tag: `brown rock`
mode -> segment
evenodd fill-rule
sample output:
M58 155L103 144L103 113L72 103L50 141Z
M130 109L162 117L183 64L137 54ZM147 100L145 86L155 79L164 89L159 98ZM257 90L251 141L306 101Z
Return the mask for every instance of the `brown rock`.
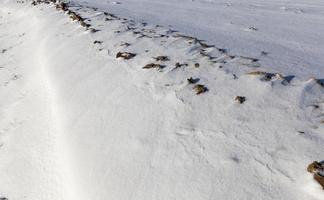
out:
M323 190L324 190L324 176L319 175L321 174L315 173L314 175L314 179L321 185Z
M314 161L314 162L309 165L308 164L307 171L313 174L313 177L322 187L324 191L324 178L323 174L320 173L324 173L324 164L316 161Z
M235 98L235 102L236 101L241 104L242 104L246 101L246 97L242 96L238 96Z
M155 61L169 61L169 58L166 56L159 56L153 59L157 60Z
M149 69L156 68L160 69L164 68L164 66L159 64L151 63L146 65L142 68L145 69Z
M208 91L208 88L203 85L199 84L197 86L196 84L193 88L196 92L197 95L199 95Z
M136 54L127 52L118 52L116 56L116 58L122 58L126 60L132 59L132 58L136 56Z

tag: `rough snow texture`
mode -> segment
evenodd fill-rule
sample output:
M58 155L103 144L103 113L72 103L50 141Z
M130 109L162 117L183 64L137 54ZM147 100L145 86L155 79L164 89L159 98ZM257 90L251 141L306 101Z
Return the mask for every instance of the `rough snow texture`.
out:
M97 32L81 27L79 22L72 21L66 13L56 10L54 5L7 2L1 1L0 6L0 145L0 195L12 200L24 199L33 200L102 200L107 199L160 200L255 199L310 200L323 199L323 193L306 170L307 165L314 160L323 159L324 145L324 93L323 80L318 78L293 77L300 72L276 74L278 68L270 68L252 57L240 56L206 44L165 27L141 23L104 13L99 9L72 4L70 9L81 15ZM137 54L130 60L116 59L117 52L129 52ZM198 84L206 86L209 91L196 96L193 87ZM163 65L160 69L142 69L146 65L152 63ZM155 61L157 56L168 56L169 61ZM241 104L234 99L238 96L246 97L246 101ZM199 81L194 84L187 83L190 76Z

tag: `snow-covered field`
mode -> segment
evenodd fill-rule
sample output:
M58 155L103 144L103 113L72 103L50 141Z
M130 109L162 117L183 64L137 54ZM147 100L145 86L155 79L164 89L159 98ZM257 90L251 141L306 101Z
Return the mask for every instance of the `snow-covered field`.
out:
M263 64L271 70L274 70L282 73L293 74L301 76L311 76L309 75L324 77L324 39L323 35L324 31L324 1L320 0L74 0L86 5L95 6L132 19L143 20L152 24L158 24L172 27L186 34L201 38L218 47L227 49L233 54L259 58ZM267 57L261 54L262 51L267 52Z
M307 165L314 160L324 160L324 79L323 59L324 23L324 4L319 1L241 1L183 0L149 1L141 0L72 2L69 7L70 13L55 9L54 4L40 4L35 6L23 1L1 0L0 5L0 197L16 200L105 200L109 199L120 200L212 200L216 199L263 200L315 200L324 198L323 190L306 170ZM135 53L134 57L128 60L115 57L120 52ZM84 24L70 19L73 11L84 19ZM196 95L196 88L201 89L203 93ZM201 41L195 37L208 40Z

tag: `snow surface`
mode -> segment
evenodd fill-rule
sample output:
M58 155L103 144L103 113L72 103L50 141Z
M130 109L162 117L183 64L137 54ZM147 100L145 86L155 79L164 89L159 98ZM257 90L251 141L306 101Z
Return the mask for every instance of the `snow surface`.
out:
M110 15L110 2L114 6L124 6L126 1L114 2L106 1L108 7L97 5L100 9L73 4L70 9L81 15L97 32L88 31L62 11L57 11L54 5L41 4L36 6L15 1L0 1L0 190L0 195L11 200L25 199L32 200L101 200L105 199L162 200L175 199L179 200L244 199L309 200L324 199L323 191L306 170L307 165L313 161L324 159L324 92L323 69L318 66L320 59L321 40L313 41L304 35L311 32L307 27L298 26L296 36L291 40L302 38L302 44L310 47L302 55L318 58L312 68L292 68L289 55L276 62L286 63L286 66L267 65L245 55L243 49L247 52L255 50L243 38L252 37L249 41L262 40L256 36L238 36L235 30L227 32L226 38L232 37L235 42L222 41L223 48L230 49L229 53L221 49L203 44L192 38L183 35L195 35L195 25L184 32L174 32L167 26L161 27L152 22L145 24L131 18L123 19L124 12L115 11L119 17ZM305 15L287 7L285 14L277 19L292 19L291 15L300 16L311 24L323 17L323 10L319 1L317 6L310 6ZM206 5L196 9L203 9L222 4L212 1L197 1L177 5L181 1L162 1L170 7L188 9L187 5ZM193 85L186 80L192 76L208 88L208 92L196 96ZM131 60L116 59L116 54L121 51L137 53ZM144 65L155 62L166 66L161 69L143 69ZM277 49L279 41L264 40L272 49ZM163 62L154 61L156 56L168 56L171 60ZM237 96L246 96L246 101L241 105L233 99ZM277 7L279 1L266 1L269 8ZM248 72L264 71L275 74L252 75ZM238 19L247 13L232 9ZM282 52L292 46L283 39ZM299 58L300 51L286 53ZM176 68L176 62L189 65ZM134 16L141 4L134 5ZM222 38L222 33L215 29L220 34L209 37ZM319 31L324 28L318 24L315 28ZM291 4L299 8L303 4ZM166 19L167 13L159 19ZM321 32L311 33L318 36ZM193 66L199 62L199 68ZM301 58L301 63L307 59Z
M324 1L320 0L121 0L117 1L107 0L74 0L86 5L95 6L139 21L143 20L152 24L170 25L174 28L186 34L198 37L218 46L218 47L228 49L232 54L259 58L263 64L270 70L274 70L286 74L294 74L298 76L317 76L324 77L324 35ZM267 52L267 57L261 54L262 51Z

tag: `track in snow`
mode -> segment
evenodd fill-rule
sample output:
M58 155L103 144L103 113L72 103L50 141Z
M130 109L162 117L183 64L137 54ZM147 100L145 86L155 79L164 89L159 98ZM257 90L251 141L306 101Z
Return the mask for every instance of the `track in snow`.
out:
M62 113L56 101L56 89L52 87L51 78L47 71L48 65L46 58L47 52L51 50L47 48L46 39L41 33L44 27L42 19L35 17L30 17L28 12L23 12L23 8L16 8L8 4L9 5L1 8L1 28L8 34L2 34L1 39L7 50L2 56L3 73L13 73L12 77L2 85L2 95L9 93L1 98L10 98L4 101L2 108L6 109L2 114L3 115L1 122L6 128L2 128L0 140L3 144L1 158L6 161L1 163L1 177L5 176L7 178L1 178L1 190L11 193L11 199L18 199L27 198L23 194L27 194L34 190L28 198L35 199L83 199L76 196L74 187L76 183L72 180L73 172L70 165L71 161L69 155L68 142L65 136L64 128L61 123ZM6 158L6 154L12 152L16 153ZM11 184L16 185L13 188Z

